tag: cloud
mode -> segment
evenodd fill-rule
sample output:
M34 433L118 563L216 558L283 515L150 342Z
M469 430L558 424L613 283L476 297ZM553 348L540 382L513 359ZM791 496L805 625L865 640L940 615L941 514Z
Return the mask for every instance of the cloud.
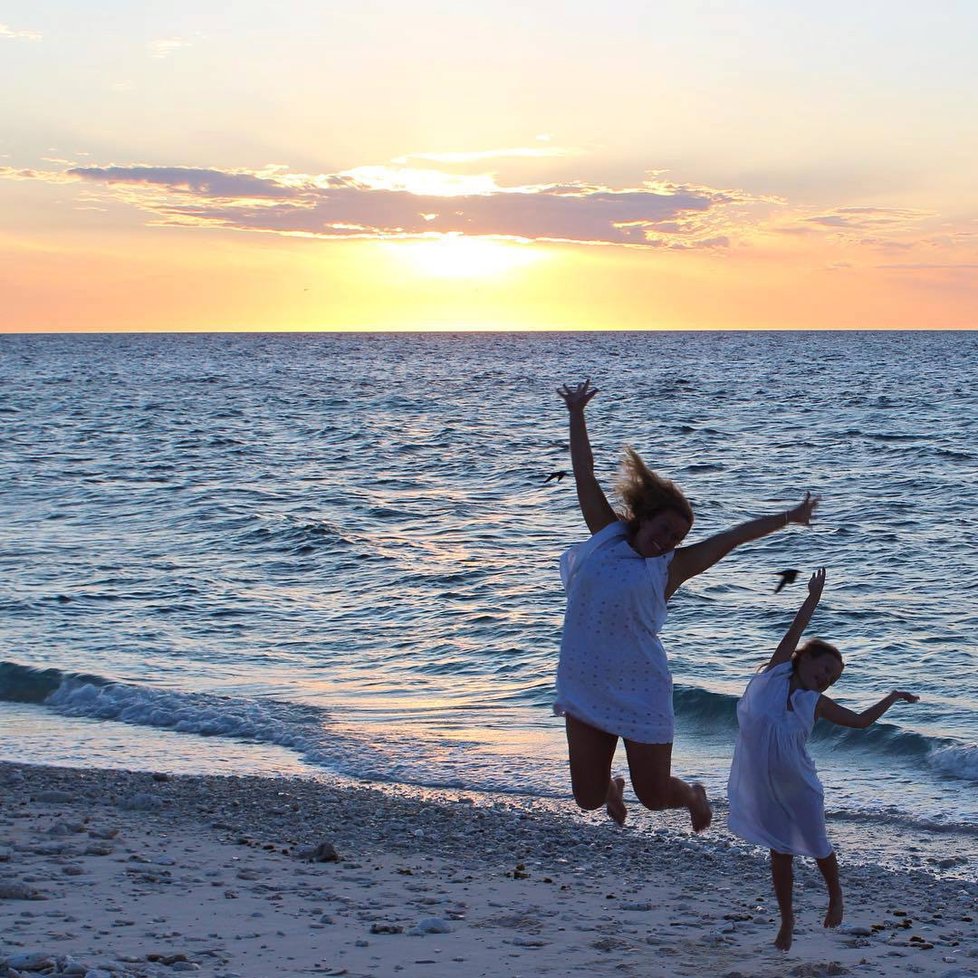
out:
M840 229L868 231L912 226L924 218L930 216L927 212L901 208L859 207L852 206L836 208L831 213L805 218L808 223L832 229Z
M38 41L42 39L42 35L38 32L27 30L17 30L10 28L7 24L0 23L0 38L5 38Z
M69 176L66 172L48 171L43 171L30 168L17 168L6 166L0 166L0 179L17 180L38 180L51 183L61 183L74 182L75 178Z
M796 206L786 208L781 217L770 224L767 230L777 234L812 240L828 236L835 246L895 250L915 248L922 243L921 230L924 223L935 216L932 212L901 207L843 206L816 213L810 208Z
M328 240L426 238L445 236L506 238L520 241L716 253L730 249L764 245L778 235L792 256L815 252L819 265L841 275L848 267L888 269L918 282L973 274L974 239L978 224L945 219L936 226L933 213L901 207L845 206L815 210L774 196L671 181L663 171L647 170L647 178L632 186L613 186L580 180L546 183L509 183L476 165L453 167L424 166L423 153L406 156L414 165L368 165L327 173L300 173L281 163L254 169L136 164L67 165L52 153L46 169L0 166L0 179L71 184L83 189L75 203L90 209L121 203L142 212L148 225L222 229Z
M729 243L727 209L754 200L737 192L673 183L658 179L630 188L612 188L584 182L500 187L491 176L453 176L434 170L391 167L365 167L339 173L315 175L291 173L281 166L254 171L185 167L122 166L71 167L61 177L99 186L169 223L330 238L368 237L383 238L455 234L517 238L521 240L685 249L726 247Z
M155 59L165 59L181 48L189 47L193 44L193 40L187 38L177 37L159 39L149 42L147 46L151 57Z
M362 166L342 172L341 176L364 189L377 190L402 190L421 195L448 196L481 195L496 192L501 189L492 174L446 174L437 170L400 166Z
M904 251L913 250L923 243L919 238L911 238L907 240L889 239L878 236L855 238L853 242L864 248L871 248L878 251Z
M200 196L221 199L254 198L259 199L271 199L290 196L291 190L271 179L249 173L185 167L111 166L107 167L72 167L66 171L68 175L87 181L118 185L157 187Z
M256 170L137 164L54 166L49 170L0 166L0 179L74 182L85 186L84 204L103 206L113 200L140 209L152 225L230 229L245 232L334 239L388 239L453 235L652 249L717 251L748 244L767 233L794 237L801 248L818 247L822 237L839 253L833 267L841 271L850 249L934 260L947 256L974 231L944 224L938 236L920 234L929 212L898 207L846 206L817 211L771 196L671 181L661 171L652 171L636 186L616 187L582 181L506 185L495 173L439 169L422 163L423 154L412 154L415 165L367 165L325 174L298 173L279 163Z
M932 271L970 271L978 269L978 263L972 262L964 262L960 263L896 263L877 265L878 269L891 270Z

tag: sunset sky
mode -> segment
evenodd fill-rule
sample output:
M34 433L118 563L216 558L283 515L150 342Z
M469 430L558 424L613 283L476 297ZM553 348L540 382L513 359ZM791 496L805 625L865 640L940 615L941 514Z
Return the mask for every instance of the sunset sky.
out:
M15 0L0 7L0 331L282 329L978 328L978 6L971 0L793 3L782 0L627 0L603 6L571 0L412 0L310 0L144 3L127 0Z

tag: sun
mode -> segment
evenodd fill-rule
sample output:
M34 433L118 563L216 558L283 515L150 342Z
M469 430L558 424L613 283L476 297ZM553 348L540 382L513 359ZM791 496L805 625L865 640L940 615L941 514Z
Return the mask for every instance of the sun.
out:
M399 255L409 262L418 274L444 279L481 278L499 276L535 263L543 258L542 251L529 245L483 237L467 237L457 233L418 240L397 242L394 247Z

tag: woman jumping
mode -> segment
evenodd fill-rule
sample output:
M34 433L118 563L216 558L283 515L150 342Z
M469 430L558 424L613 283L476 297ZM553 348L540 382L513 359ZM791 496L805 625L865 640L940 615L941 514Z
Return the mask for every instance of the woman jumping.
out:
M554 712L565 717L573 795L580 808L592 811L604 805L614 822L625 823L624 778L611 778L611 766L619 738L624 740L632 786L640 802L649 810L687 808L694 832L706 830L713 813L702 785L686 783L670 773L674 731L671 673L658 633L666 619L666 603L682 583L709 568L736 547L794 523L808 525L818 500L808 494L794 509L750 521L690 546L676 549L692 527L694 512L678 486L650 471L632 449L626 449L618 491L624 508L620 515L614 511L597 480L583 410L598 391L588 381L558 390L569 411L571 455L580 508L592 537L568 550L561 558L561 576L567 595Z

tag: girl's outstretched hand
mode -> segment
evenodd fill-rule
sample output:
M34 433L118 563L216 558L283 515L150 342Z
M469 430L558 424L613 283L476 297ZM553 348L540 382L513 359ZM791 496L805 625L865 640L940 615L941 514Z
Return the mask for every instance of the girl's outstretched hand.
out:
M890 695L893 701L902 700L908 703L915 703L919 701L920 697L917 695L904 691L893 690Z
M824 587L826 576L826 571L824 567L820 567L811 577L808 584L809 593L817 602L820 598Z
M598 389L590 386L589 378L574 387L567 385L557 389L557 393L564 401L569 411L582 410L591 399L598 393Z
M788 511L786 515L789 522L807 526L810 525L811 519L820 500L819 496L813 496L810 492L806 492L804 500L796 507Z

